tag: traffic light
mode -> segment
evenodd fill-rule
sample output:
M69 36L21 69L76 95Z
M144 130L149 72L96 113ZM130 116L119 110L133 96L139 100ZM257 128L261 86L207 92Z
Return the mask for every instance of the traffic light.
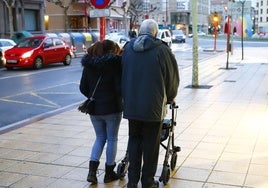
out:
M213 20L212 18L214 27L217 27L219 25L220 17L218 13L216 12L214 12L213 15Z

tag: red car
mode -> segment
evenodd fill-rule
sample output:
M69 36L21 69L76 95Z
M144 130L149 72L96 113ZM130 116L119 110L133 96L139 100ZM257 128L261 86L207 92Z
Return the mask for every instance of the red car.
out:
M39 36L28 37L20 42L15 46L9 50L5 51L5 56L6 62L5 66L7 69L11 69L15 67L31 67L35 69L40 69L43 65L61 62L65 65L70 65L73 56L69 46L62 38L58 37L51 37L43 35Z

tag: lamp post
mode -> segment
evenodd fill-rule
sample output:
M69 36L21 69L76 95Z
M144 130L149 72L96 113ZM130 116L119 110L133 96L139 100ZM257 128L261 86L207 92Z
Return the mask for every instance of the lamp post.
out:
M243 46L244 32L244 18L243 20L244 14L244 5L246 0L240 0L240 2L242 6L242 16L241 14L242 18L242 24L241 29L242 33L241 37L241 41L242 55L242 61L244 58L244 51Z

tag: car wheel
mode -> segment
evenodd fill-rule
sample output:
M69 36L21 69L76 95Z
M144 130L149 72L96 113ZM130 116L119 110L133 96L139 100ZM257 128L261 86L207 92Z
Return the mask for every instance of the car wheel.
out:
M65 59L63 63L65 64L63 65L70 65L71 63L71 55L69 54L68 53L65 57Z
M34 61L34 63L33 68L37 70L38 69L42 68L43 64L43 62L42 58L38 57L36 57Z
M6 67L7 70L13 70L13 67Z

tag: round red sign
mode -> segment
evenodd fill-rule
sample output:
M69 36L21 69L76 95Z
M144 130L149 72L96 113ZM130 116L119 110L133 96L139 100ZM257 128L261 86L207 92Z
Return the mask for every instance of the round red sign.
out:
M91 4L96 8L99 9L103 9L107 7L110 2L110 0L90 0Z

